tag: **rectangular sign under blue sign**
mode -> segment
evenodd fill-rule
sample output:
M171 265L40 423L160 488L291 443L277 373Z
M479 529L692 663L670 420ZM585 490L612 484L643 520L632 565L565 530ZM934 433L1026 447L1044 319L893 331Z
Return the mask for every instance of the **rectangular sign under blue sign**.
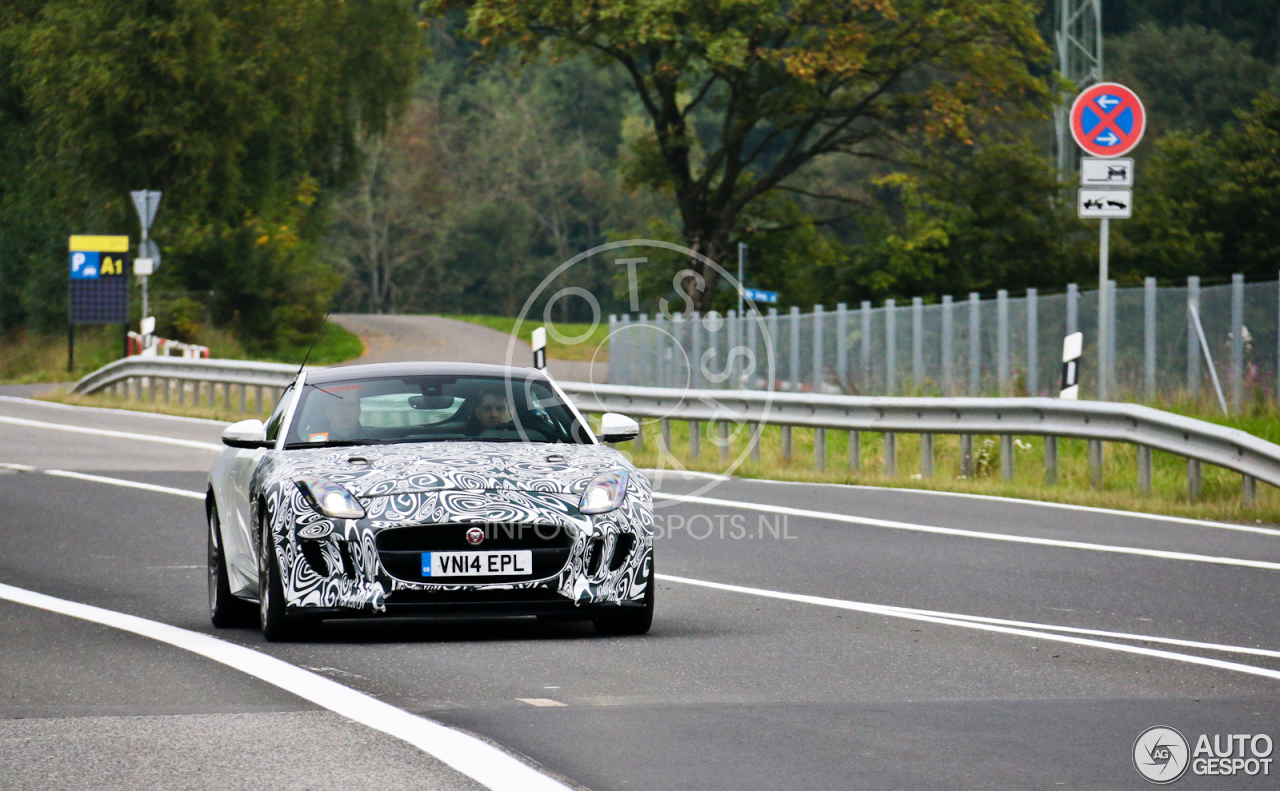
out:
M745 298L754 302L759 302L767 304L776 304L778 301L778 292L769 291L758 289L747 288L743 290Z

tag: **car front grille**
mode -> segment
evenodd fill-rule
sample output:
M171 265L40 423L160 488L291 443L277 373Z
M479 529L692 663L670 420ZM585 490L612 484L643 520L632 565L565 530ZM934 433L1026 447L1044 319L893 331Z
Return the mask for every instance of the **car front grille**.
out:
M376 535L376 545L382 566L393 577L410 582L428 582L446 584L481 584L524 581L549 577L559 572L568 560L573 538L564 528L553 525L460 523L410 526L385 529ZM528 575L476 576L439 578L423 577L421 572L422 552L517 550L532 550L532 573ZM478 545L467 541L467 532L477 526L484 531L484 538Z

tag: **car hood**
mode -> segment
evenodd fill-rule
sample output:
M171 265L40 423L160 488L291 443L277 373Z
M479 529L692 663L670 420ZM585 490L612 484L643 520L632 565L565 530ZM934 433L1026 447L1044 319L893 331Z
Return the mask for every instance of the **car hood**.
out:
M279 454L272 477L320 477L341 484L358 497L367 498L408 493L447 490L505 490L581 494L588 482L600 473L621 468L635 471L622 454L608 446L479 442L430 442L285 451Z

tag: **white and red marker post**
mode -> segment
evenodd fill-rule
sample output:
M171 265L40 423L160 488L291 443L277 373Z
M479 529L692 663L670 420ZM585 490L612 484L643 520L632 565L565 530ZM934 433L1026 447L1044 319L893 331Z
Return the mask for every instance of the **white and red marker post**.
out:
M1074 101L1069 116L1069 125L1076 143L1090 156L1081 160L1081 187L1078 192L1078 213L1081 218L1100 218L1098 346L1098 399L1107 400L1109 364L1109 219L1130 218L1132 210L1133 160L1121 158L1134 148L1142 138L1146 124L1145 109L1140 99L1131 89L1116 83L1098 83L1081 92Z

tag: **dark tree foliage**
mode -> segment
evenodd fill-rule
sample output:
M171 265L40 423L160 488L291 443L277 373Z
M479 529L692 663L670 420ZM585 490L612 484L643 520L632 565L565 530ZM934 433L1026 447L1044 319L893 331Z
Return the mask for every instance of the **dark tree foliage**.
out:
M165 256L156 287L206 296L217 323L230 325L251 348L269 348L312 331L341 281L338 273L316 256L325 221L326 192L349 181L357 173L357 134L385 127L389 115L403 105L415 72L419 30L410 4L402 0L277 0L269 3L203 0L21 0L0 12L0 157L16 166L0 172L0 234L13 245L6 252L4 286L18 301L0 320L55 324L63 310L59 292L65 289L65 236L75 233L138 233L128 191L147 187L166 193L153 233Z

